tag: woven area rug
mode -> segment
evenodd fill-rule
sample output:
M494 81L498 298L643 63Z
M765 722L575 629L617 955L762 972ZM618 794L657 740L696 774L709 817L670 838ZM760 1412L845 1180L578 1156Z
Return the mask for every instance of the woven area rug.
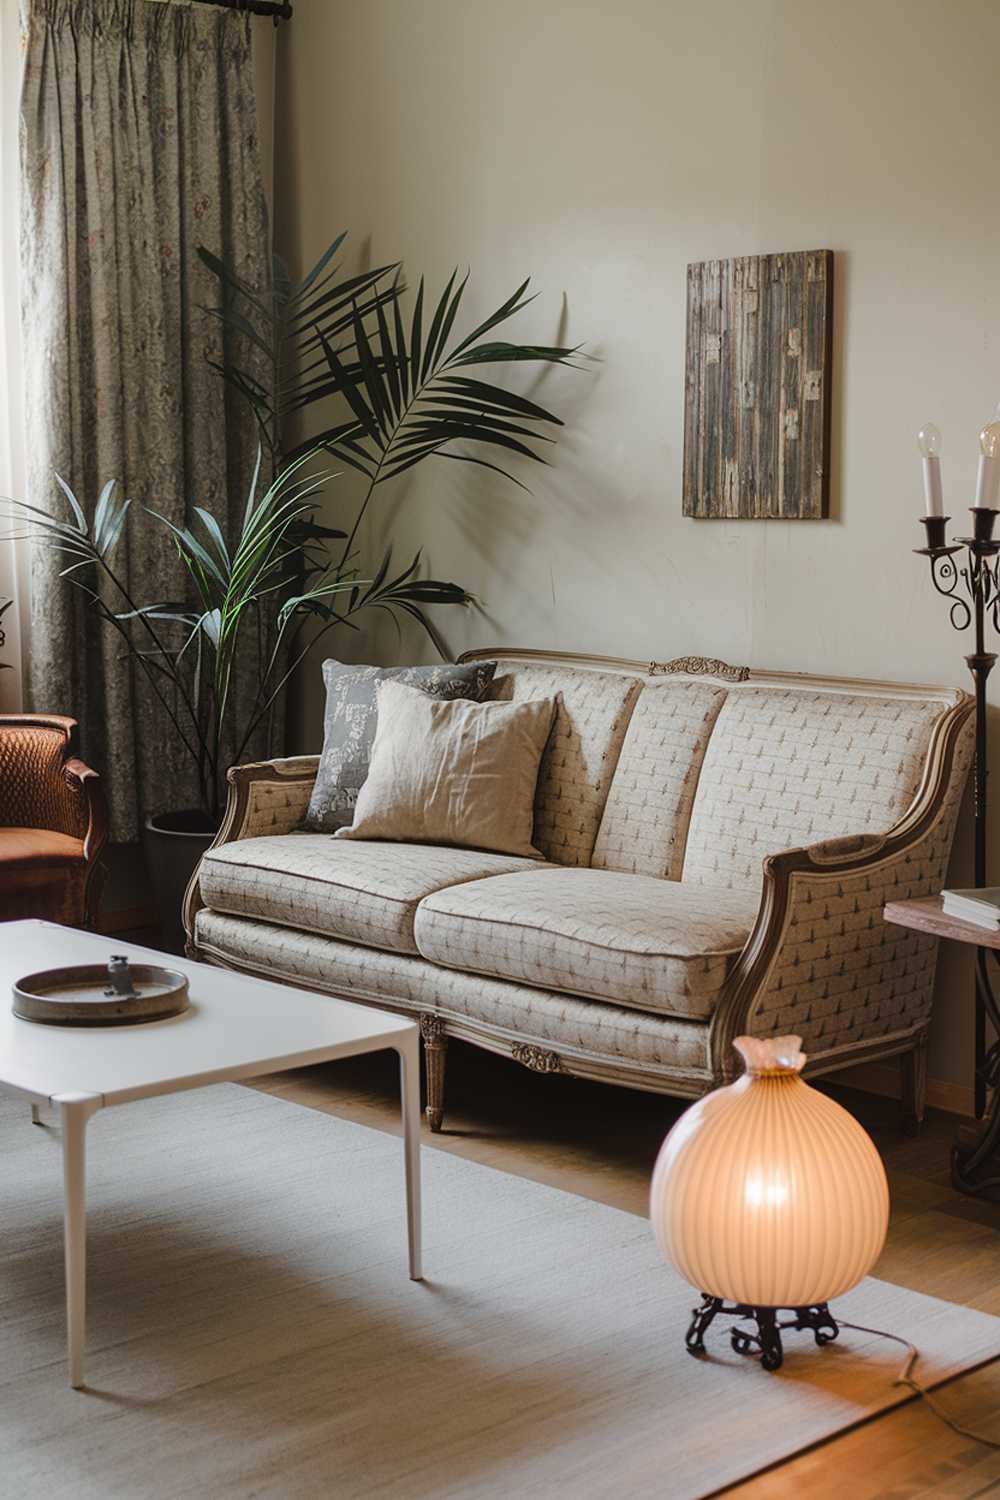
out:
M409 1283L405 1267L401 1145L398 1139L234 1084L108 1110L94 1119L89 1132L90 1272L88 1390L74 1393L65 1385L59 1144L55 1131L31 1127L24 1103L0 1100L0 1466L6 1495L86 1500L90 1497L354 1497L669 1496L671 1500L706 1495L898 1402L899 1347L850 1332L823 1352L806 1335L791 1335L785 1368L771 1376L715 1338L711 1360L692 1360L682 1345L693 1293L658 1259L646 1220L436 1151L424 1150L426 1283ZM908 1334L923 1350L918 1375L932 1384L1000 1354L1000 1321L871 1279L837 1305L845 1317Z

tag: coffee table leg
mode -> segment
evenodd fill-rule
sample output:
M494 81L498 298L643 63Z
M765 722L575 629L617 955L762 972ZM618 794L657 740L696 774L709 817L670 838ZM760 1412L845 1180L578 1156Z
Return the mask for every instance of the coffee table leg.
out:
M411 1036L397 1049L400 1057L401 1102L404 1138L409 1264L409 1275L412 1280L423 1280L421 1240L420 1123L420 1082L418 1033L415 1027Z
M100 1095L73 1094L59 1096L51 1101L59 1107L62 1138L64 1189L64 1238L69 1384L76 1390L84 1384L84 1363L86 1300L86 1223L85 1190L86 1129L90 1116L102 1105Z

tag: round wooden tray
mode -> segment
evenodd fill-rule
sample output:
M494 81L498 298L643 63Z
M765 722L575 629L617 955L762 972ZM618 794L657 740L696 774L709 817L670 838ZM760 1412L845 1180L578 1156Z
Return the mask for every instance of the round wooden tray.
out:
M50 969L28 975L16 981L13 987L13 1013L22 1019L43 1024L70 1026L103 1026L136 1024L155 1021L178 1015L189 1008L188 981L182 973L154 965L138 964L128 966L127 973L134 994L123 994L116 991L106 965L91 964Z

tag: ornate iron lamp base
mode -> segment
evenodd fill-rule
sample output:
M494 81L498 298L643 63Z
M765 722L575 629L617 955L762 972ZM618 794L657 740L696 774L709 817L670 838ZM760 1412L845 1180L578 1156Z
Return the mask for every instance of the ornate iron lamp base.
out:
M700 1355L705 1353L704 1335L717 1316L722 1315L756 1323L756 1332L734 1326L731 1330L731 1344L735 1352L750 1356L759 1356L762 1367L770 1372L779 1369L783 1363L782 1330L812 1330L817 1344L822 1346L836 1339L840 1330L826 1303L811 1306L786 1309L771 1307L757 1307L736 1303L727 1304L723 1299L703 1293L701 1305L694 1309L685 1341L689 1354ZM783 1310L791 1312L794 1316L782 1320L777 1316Z

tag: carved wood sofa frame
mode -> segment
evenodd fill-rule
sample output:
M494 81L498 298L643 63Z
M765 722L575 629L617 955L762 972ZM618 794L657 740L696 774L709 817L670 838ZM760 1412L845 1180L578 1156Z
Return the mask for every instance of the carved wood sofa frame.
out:
M473 1018L449 1016L352 989L347 998L416 1016L424 1043L429 1127L440 1131L443 1116L446 1051L449 1037L458 1037L540 1073L561 1073L684 1098L696 1098L735 1076L733 1038L750 1030L775 980L775 970L790 929L802 908L854 876L872 877L886 884L912 859L933 828L952 786L955 757L975 704L969 694L917 685L755 670L693 655L660 663L518 648L467 651L458 660L492 659L536 661L652 675L673 675L814 689L931 696L938 692L952 704L936 723L918 793L906 814L885 834L837 838L775 854L763 860L763 891L756 922L722 989L709 1026L710 1075L678 1065L666 1074L628 1063L568 1055L529 1039L517 1039ZM302 822L320 760L314 755L243 765L228 771L229 797L225 818L212 847L265 833L286 833ZM929 1021L919 1027L810 1055L806 1074L826 1074L874 1059L899 1058L904 1130L918 1132L925 1108ZM250 973L264 972L241 965L214 950L199 949L194 924L202 904L196 871L185 895L184 912L188 956ZM275 823L275 792L280 790L283 812ZM325 991L296 979L296 986Z

